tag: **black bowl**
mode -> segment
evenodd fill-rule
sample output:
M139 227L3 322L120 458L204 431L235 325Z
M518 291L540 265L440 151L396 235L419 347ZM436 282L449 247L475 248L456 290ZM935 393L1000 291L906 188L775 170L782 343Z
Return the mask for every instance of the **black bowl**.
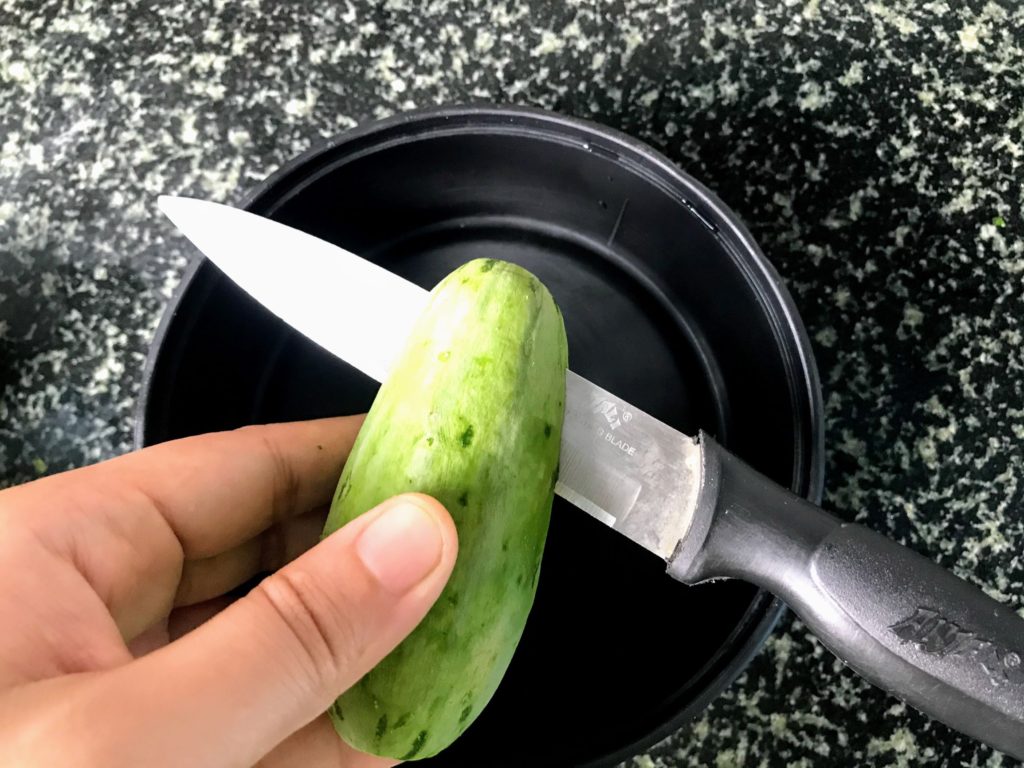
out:
M682 431L706 429L755 468L817 502L820 496L823 466L820 389L806 332L780 279L735 216L711 193L647 146L603 127L533 110L471 107L411 113L344 133L291 162L248 197L244 207L339 244L427 287L461 263L479 256L507 259L529 268L547 284L564 312L572 369ZM669 579L661 561L557 498L535 606L511 667L490 705L455 745L426 764L440 766L610 766L656 741L698 712L734 679L762 643L783 608L772 596L744 583L727 581L691 588ZM246 424L366 411L377 384L304 339L250 299L208 262L194 261L157 334L147 371L137 431L138 446Z

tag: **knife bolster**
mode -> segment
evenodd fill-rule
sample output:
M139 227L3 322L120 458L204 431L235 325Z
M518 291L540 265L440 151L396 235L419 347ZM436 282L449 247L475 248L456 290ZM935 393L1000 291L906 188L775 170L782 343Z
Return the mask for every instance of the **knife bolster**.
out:
M806 572L806 566L823 540L843 523L837 518L765 477L722 447L703 430L699 435L701 451L701 479L693 521L686 536L680 541L668 563L667 572L675 578L691 585L720 578L739 578L765 587L785 600L793 577Z

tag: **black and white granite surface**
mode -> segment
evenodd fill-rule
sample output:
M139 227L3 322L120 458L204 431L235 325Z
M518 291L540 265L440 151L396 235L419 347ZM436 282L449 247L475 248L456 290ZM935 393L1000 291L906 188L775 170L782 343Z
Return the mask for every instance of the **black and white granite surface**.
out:
M412 107L479 100L535 105L602 121L650 141L719 193L743 218L790 286L815 342L827 403L828 505L924 552L1018 610L1024 609L1024 246L1021 235L1024 169L1024 7L1015 1L894 0L848 3L813 0L650 1L360 0L202 2L3 0L0 10L0 479L8 485L128 450L146 345L186 262L187 250L153 208L157 193L186 193L228 202L309 144L363 121ZM796 622L787 618L743 677L698 720L632 763L636 766L1006 766L1013 762L909 710L848 672Z

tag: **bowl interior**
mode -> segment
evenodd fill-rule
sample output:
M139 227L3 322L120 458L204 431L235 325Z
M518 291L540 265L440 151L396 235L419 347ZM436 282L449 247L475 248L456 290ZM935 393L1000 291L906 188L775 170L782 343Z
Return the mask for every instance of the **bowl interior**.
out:
M479 256L506 259L529 268L550 288L565 316L572 369L682 431L706 429L755 467L802 493L813 492L817 460L814 377L798 324L752 246L705 191L637 145L583 126L534 117L469 113L457 118L396 121L341 138L275 176L254 196L249 208L349 248L428 288L457 265ZM778 611L770 597L739 581L687 587L665 576L664 563L557 498L534 609L508 674L491 703L457 743L427 764L441 766L589 765L612 762L656 738L718 691L742 666ZM238 425L366 411L378 385L293 332L245 295L206 262L197 267L164 326L148 381L141 433L144 444Z

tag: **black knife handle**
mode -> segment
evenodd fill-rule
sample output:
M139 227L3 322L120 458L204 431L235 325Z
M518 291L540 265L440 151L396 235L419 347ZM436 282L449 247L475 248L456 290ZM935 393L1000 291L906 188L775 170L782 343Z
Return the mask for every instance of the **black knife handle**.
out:
M768 480L702 433L703 479L693 526L669 562L668 573L689 585L725 576L755 583L783 599L831 651L860 675L927 714L1018 759L1024 759L1024 621L1011 610L928 559L860 525L846 523Z

